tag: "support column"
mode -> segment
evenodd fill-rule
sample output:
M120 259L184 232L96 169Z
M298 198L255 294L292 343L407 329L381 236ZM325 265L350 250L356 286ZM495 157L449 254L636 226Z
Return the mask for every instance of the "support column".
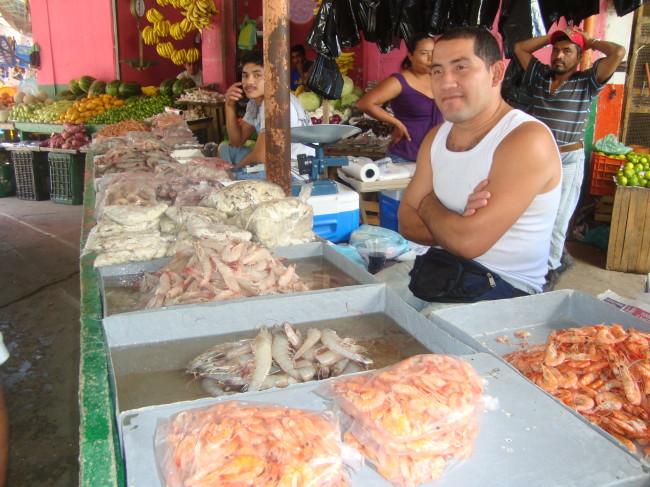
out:
M265 94L264 99L265 113L266 153L266 168L267 180L280 185L289 197L291 193L291 168L289 70L289 0L265 0L263 5L264 19L264 54Z

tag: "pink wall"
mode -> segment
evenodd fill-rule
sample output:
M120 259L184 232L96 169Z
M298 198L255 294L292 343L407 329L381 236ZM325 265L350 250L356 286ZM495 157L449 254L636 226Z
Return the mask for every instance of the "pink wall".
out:
M30 7L34 42L41 46L41 68L37 72L39 85L67 84L70 79L85 75L89 75L102 79L113 79L115 71L115 57L113 47L113 26L110 0L90 0L82 2L71 2L67 0L30 0Z

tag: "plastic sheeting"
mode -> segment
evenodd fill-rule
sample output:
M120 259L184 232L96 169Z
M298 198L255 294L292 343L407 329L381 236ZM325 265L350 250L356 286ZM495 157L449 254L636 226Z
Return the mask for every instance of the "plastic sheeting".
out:
M0 0L0 14L9 25L24 35L31 35L31 21L26 2L23 0Z

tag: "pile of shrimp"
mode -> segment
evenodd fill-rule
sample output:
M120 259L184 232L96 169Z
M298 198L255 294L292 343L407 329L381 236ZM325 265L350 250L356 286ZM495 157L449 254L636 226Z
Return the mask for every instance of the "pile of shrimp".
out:
M183 304L190 304L263 295L299 292L308 290L308 285L299 278L295 271L295 265L286 266L266 248L252 242L233 238L220 240L212 239L202 239L177 252L169 262L155 273L146 275L140 286L143 291L153 288L145 303L145 308L155 308Z
M468 363L449 356L432 354L414 356L390 367L366 374L338 379L331 384L325 395L331 396L336 403L352 420L350 428L344 433L344 439L368 458L386 479L399 486L412 486L437 479L443 474L446 462L452 458L461 459L471 456L483 406L483 381Z
M268 404L254 405L250 403L230 401L219 403L203 409L184 411L176 415L165 430L156 433L166 439L167 456L162 465L167 487L247 486L264 487L323 487L348 485L348 479L343 467L339 426L330 412L306 411Z
M201 385L211 396L219 396L234 392L263 390L275 387L285 387L292 384L360 371L361 367L372 364L372 360L362 355L364 349L349 338L340 338L334 330L326 329L309 328L304 339L291 323L286 322L281 326L276 326L270 331L265 327L261 328L254 339L246 339L235 342L222 343L203 352L189 363L187 372L202 380Z
M632 329L625 331L619 323L608 326L602 324L551 332L546 344L533 346L504 356L507 361L540 387L580 413L591 422L599 426L615 437L633 452L637 452L637 444L641 446L645 455L650 455L650 339L650 334Z

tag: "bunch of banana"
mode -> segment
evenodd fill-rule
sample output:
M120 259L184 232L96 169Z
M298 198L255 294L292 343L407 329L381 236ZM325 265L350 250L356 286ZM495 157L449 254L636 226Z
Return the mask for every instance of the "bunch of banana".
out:
M177 65L182 65L186 63L187 61L187 53L186 49L179 49L181 50L177 50L172 53L171 58L172 62Z
M168 0L156 0L157 3L161 6L166 6L171 2Z
M164 42L166 43L161 43L157 44L156 49L158 54L162 57L167 59L171 59L175 51L171 42Z
M186 61L189 63L197 62L199 58L200 54L200 52L197 48L193 47L189 49L188 49L186 53Z
M318 0L315 2L315 6L313 14L314 16L317 15L318 12L320 8L322 1L323 0Z
M156 33L153 27L148 25L142 30L142 36L143 40L147 45L151 45L155 44L159 42L159 37Z
M145 86L147 87L142 87L142 93L147 96L149 97L153 97L158 96L159 92L160 92L160 88L156 86Z
M219 13L216 8L213 0L194 0L187 8L185 12L185 17L199 30L206 28L210 28L209 25L212 21L212 15Z
M157 21L161 21L164 20L164 16L157 10L154 8L150 8L146 13L146 17L149 22L153 24Z
M180 22L181 30L186 34L196 29L196 27L189 19L185 18Z
M336 62L339 69L342 75L346 75L349 70L354 68L354 58L355 52L342 52L340 56L336 58Z
M186 33L183 30L180 22L176 22L170 26L169 33L174 39L179 40L185 37Z
M160 37L167 37L170 33L170 29L171 23L167 20L161 20L153 23L153 28L155 33Z

